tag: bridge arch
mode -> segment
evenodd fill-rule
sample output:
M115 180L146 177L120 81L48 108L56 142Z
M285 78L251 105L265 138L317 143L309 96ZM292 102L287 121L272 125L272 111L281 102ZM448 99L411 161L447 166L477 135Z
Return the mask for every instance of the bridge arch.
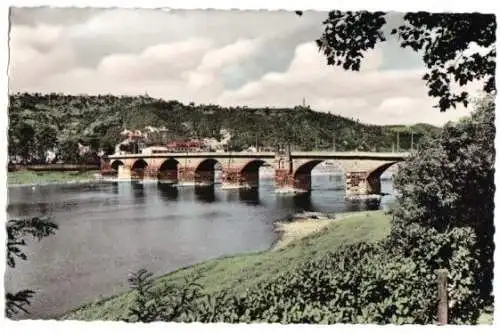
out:
M316 167L322 163L326 162L329 163L333 163L336 168L341 170L344 171L344 166L340 163L338 161L327 159L314 159L301 164L298 168L295 169L294 176L300 174L304 174L308 173L310 174L313 170Z
M177 183L178 181L178 173L179 161L173 158L168 158L162 162L158 169L157 178L158 176L158 181L162 182L171 183Z
M215 182L215 167L217 164L221 165L219 161L212 158L208 158L201 161L197 166L195 170L195 185L213 185Z
M237 178L237 182L241 185L247 188L258 188L259 184L259 173L260 167L266 164L266 161L256 158L258 159L253 159L247 162L238 172ZM233 180L227 180L230 182Z
M375 177L380 178L381 175L388 169L392 166L401 162L397 161L392 161L394 162L389 162L381 165L370 172L368 177Z
M309 174L310 176L310 174L314 168L315 167L324 161L325 160L311 160L305 163L304 163L297 168L296 169L294 173L294 177L298 175Z
M367 177L367 182L371 191L376 193L380 193L381 191L381 176L387 169L396 164L400 163L400 161L394 161L392 162L388 162L381 165L374 169L375 170L370 171Z
M134 180L140 180L144 179L145 171L148 166L147 162L143 159L138 159L132 164L131 169L131 178Z
M258 172L260 167L266 164L267 163L263 160L259 159L254 159L249 161L240 169L240 173L251 172Z
M307 191L311 190L312 186L312 177L311 177L313 169L319 165L324 162L333 162L336 168L344 170L343 166L339 163L333 160L325 159L314 159L301 164L298 168L295 169L293 176L294 188L301 189Z
M114 160L111 164L110 166L113 170L118 171L118 170L120 166L124 166L125 165L123 161L119 160Z

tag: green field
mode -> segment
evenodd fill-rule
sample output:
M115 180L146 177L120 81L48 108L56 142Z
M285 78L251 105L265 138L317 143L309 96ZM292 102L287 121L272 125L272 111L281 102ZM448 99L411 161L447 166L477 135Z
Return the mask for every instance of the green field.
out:
M198 281L208 293L224 290L229 290L235 293L239 293L260 282L293 270L302 262L321 257L327 252L335 249L344 244L355 243L361 241L376 241L381 239L389 233L390 227L390 217L381 211L372 211L349 214L337 219L317 233L311 234L301 239L295 241L282 248L256 253L222 258L211 260L158 277L157 282L161 283L167 281L180 284L186 276L201 270L204 276ZM64 315L61 319L86 320L116 320L126 315L128 307L132 299L130 293L126 293L112 297L90 304L81 307ZM123 276L124 281L128 278Z
M35 185L55 183L61 183L80 182L89 180L95 180L95 175L99 171L86 171L82 172L76 171L46 171L40 172L36 171L22 170L23 171L8 172L8 185Z

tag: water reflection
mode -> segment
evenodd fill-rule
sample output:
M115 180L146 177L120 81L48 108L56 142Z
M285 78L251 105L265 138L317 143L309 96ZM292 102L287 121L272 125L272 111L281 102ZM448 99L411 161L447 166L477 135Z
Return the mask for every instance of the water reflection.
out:
M157 184L158 194L159 192L161 198L167 202L173 201L177 201L179 196L179 189L176 187L171 186L170 184L164 183L159 183Z
M139 182L131 182L131 188L133 196L134 202L138 204L146 203L145 202L145 197L144 184Z
M220 200L219 199L216 195L215 192L215 188L212 184L211 186L195 186L194 189L195 196L198 201L206 203L212 203Z
M314 211L316 210L312 202L311 197L311 192L301 194L277 196L276 203L280 209L291 209L295 211Z
M376 210L380 209L381 200L379 199L374 199L372 200L359 200L345 201L347 211L361 211L370 210L368 211Z
M113 194L119 194L119 187L118 182L113 182L112 185L111 190Z
M261 205L261 202L259 196L259 189L257 188L252 188L250 189L239 189L238 193L239 195L239 200L244 203L246 204L253 205Z
M225 189L224 192L224 197L227 202L235 202L239 201L239 194L238 196L239 189Z
M317 209L313 204L311 198L311 192L306 192L308 193L299 194L293 197L294 200L293 203L296 208L300 210L309 211L317 211Z

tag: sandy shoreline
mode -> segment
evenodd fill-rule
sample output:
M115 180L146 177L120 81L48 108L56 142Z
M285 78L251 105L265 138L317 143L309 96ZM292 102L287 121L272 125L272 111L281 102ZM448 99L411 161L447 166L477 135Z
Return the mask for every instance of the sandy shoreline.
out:
M327 217L315 219L311 218L307 219L295 219L292 221L287 221L281 220L274 223L275 227L275 231L278 235L277 239L270 248L269 251L278 250L285 247L291 243L307 236L321 231L329 226L333 223L341 221L349 217L366 214L366 212L363 211L359 212L355 212L335 213L334 218ZM325 213L317 213L323 215L328 215Z

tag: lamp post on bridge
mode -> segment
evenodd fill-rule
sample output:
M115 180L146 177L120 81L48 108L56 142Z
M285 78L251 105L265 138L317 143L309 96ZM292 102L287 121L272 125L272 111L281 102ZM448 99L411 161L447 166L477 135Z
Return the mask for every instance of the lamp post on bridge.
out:
M400 150L399 134L399 131L397 131L397 138L396 151L399 152Z
M413 152L413 129L414 128L410 127L411 133L411 143L410 152Z

